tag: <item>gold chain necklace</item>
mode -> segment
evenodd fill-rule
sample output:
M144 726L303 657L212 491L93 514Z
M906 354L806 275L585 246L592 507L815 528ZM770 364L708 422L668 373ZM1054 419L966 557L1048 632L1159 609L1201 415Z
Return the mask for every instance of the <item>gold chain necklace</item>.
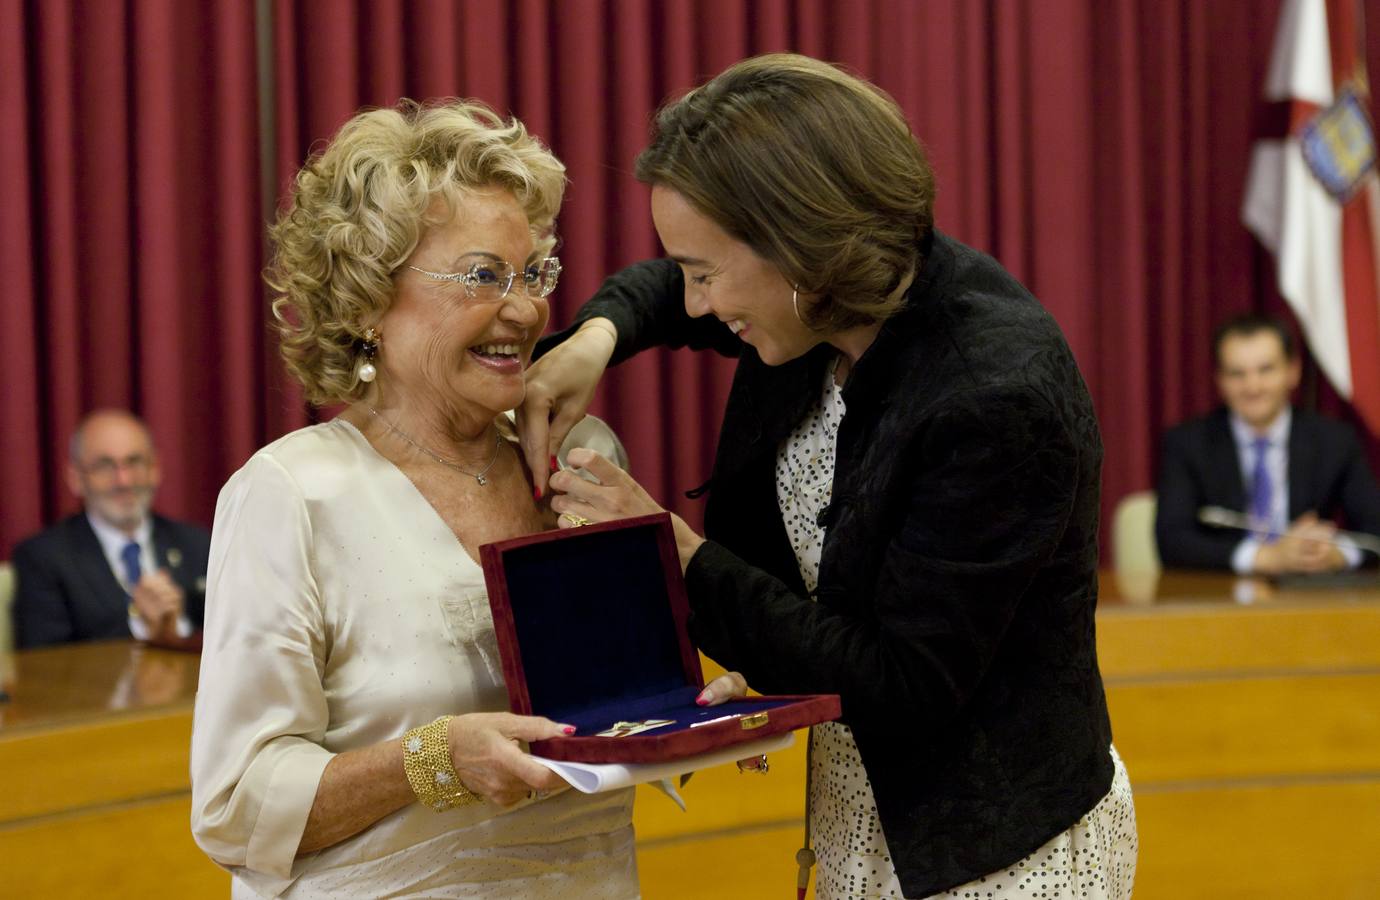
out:
M501 434L495 433L495 449L492 457L482 470L478 473L470 472L457 464L440 456L421 444L399 428L380 413L374 407L370 406L369 411L387 426L389 430L396 434L412 446L440 464L475 479L481 487L488 484L486 476L498 459L502 441Z

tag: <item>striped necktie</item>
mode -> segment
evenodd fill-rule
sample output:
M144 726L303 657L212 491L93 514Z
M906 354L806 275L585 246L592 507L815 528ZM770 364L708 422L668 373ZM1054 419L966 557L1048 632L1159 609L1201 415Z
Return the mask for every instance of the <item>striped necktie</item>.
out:
M1277 539L1278 535L1274 528L1272 512L1273 486L1267 462L1270 440L1264 437L1256 437L1251 444L1255 455L1250 486L1251 490L1250 513L1252 524L1259 537L1268 543Z

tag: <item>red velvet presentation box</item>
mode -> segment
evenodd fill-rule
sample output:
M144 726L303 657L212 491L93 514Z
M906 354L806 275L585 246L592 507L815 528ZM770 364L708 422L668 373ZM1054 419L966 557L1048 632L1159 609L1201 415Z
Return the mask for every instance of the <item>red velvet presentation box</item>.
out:
M674 760L835 719L841 714L838 695L749 697L706 708L694 703L704 683L698 655L686 632L689 609L669 515L661 514L527 536L481 546L481 556L511 707L515 713L542 715L578 728L574 737L533 742L531 752L547 758L592 763L647 763ZM646 727L664 719L670 724Z

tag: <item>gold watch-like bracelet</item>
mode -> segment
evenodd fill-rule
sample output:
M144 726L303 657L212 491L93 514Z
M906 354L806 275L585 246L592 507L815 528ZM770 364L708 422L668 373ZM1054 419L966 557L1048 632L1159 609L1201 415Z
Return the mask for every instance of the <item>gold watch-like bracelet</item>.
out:
M404 768L409 783L420 802L438 812L445 811L460 806L482 803L484 799L464 785L454 767L449 749L448 728L452 716L443 716L428 724L409 730L403 737Z

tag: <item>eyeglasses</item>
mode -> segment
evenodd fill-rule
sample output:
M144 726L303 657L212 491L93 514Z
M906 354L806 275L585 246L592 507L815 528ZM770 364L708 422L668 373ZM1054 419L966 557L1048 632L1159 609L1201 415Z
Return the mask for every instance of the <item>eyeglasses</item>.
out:
M499 301L508 295L517 279L517 273L509 263L503 261L478 262L462 273L439 273L408 265L410 269L437 280L454 282L464 286L470 298L486 302ZM557 285L562 268L558 257L549 257L530 264L522 270L522 289L528 296L545 297L551 294Z
M147 473L151 465L152 461L150 457L142 455L132 455L120 460L109 457L100 457L81 468L87 475L104 479L113 478L121 469L127 469L132 475L141 476Z

